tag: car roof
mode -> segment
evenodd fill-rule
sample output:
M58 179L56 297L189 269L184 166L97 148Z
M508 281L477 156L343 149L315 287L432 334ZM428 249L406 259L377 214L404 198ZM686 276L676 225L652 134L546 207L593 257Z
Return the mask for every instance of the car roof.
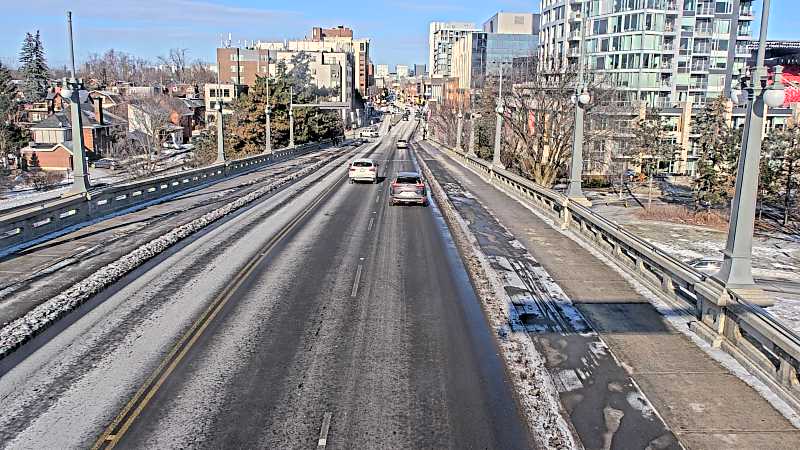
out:
M369 158L356 158L358 159L354 159L353 162L367 162L374 163L374 160Z
M419 173L415 172L408 171L406 172L399 172L397 173L397 177L420 177Z

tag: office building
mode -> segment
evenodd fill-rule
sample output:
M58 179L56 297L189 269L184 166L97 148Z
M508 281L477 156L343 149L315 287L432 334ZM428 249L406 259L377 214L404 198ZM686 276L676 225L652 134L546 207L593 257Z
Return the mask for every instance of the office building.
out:
M375 72L375 76L378 80L379 79L385 78L389 76L389 66L386 64L378 64L376 67Z
M396 70L395 72L398 79L401 79L408 78L409 74L409 66L405 65L398 65L400 64L396 65Z
M538 47L539 15L530 13L509 13L499 12L483 24L483 31L467 33L457 38L452 47L451 70L451 75L459 78L459 89L472 89L482 87L484 80L487 76L499 75L501 69L509 73L515 58L535 56Z
M449 76L451 72L452 46L458 38L480 30L476 28L474 23L464 22L431 22L429 26L429 56L428 67L430 75L435 76Z
M634 0L618 1L542 0L539 59L547 68L575 67L579 62L591 70L607 75L607 82L624 91L623 100L629 102L639 101L658 107L675 106L690 99L696 105L704 105L707 99L729 94L733 73L744 66L749 55L748 45L751 40L753 15L752 0Z
M427 71L426 66L425 64L415 64L414 69L414 76L416 77L420 77L426 75Z

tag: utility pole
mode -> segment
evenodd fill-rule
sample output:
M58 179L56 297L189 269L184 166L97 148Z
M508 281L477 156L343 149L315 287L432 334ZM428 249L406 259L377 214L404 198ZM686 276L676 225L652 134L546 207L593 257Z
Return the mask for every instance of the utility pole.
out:
M570 169L570 179L566 194L569 199L585 206L591 206L591 204L582 191L583 148L585 107L592 99L586 89L583 78L584 73L583 52L586 21L583 16L585 7L581 6L581 30L579 42L580 48L578 66L578 74L576 82L576 89L573 99L575 106L575 113L572 151Z
M764 129L764 123L767 107L781 106L785 99L785 89L782 83L782 66L776 67L773 85L768 85L768 71L764 64L766 40L770 7L770 0L763 0L758 53L752 79L746 76L741 77L739 89L733 90L731 97L738 103L747 102L748 108L741 146L735 189L723 262L720 271L714 276L729 288L746 290L756 288L752 273L752 244L759 177L759 165ZM758 303L764 305L772 304L772 299L753 299Z
M82 114L81 109L81 97L88 95L84 88L83 81L77 78L75 65L72 20L72 14L69 10L67 14L68 24L68 36L71 66L70 78L63 80L62 96L69 99L71 109L70 114L72 133L72 147L73 155L72 159L73 177L73 186L67 195L87 194L90 186L88 175L88 168L83 138Z

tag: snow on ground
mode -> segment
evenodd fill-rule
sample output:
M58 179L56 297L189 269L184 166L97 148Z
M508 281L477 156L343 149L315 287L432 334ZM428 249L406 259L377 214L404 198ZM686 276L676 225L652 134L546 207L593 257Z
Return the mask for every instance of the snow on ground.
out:
M634 207L608 206L598 203L592 210L621 225L636 235L649 241L660 248L683 260L688 260L701 257L721 257L727 236L726 231L692 225L639 219L635 214L641 209ZM796 281L800 281L800 239L795 236L757 234L754 239L753 254L753 264L756 276L775 278Z
M340 157L337 153L293 174L282 178L266 186L250 193L181 226L166 234L139 247L128 254L98 270L92 275L74 285L61 294L41 304L23 316L0 329L0 356L6 355L31 338L105 288L148 260L164 251L179 241L193 234L212 223L245 206L290 181L315 172L328 163Z
M800 237L775 234L766 235L759 232L754 238L753 253L753 274L759 284L775 298L776 303L766 310L800 335ZM641 208L596 204L592 210L621 225L631 232L644 239L670 254L684 261L702 257L714 257L721 258L728 232L700 226L658 221L644 220L636 217L636 212ZM775 290L770 280L779 281L781 289Z

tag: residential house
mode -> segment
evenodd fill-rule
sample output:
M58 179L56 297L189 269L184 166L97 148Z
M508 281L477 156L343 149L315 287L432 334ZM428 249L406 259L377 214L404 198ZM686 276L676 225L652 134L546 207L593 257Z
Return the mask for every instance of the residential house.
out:
M70 168L69 157L71 157L73 136L72 137L71 106L55 112L30 127L32 141L21 152L29 161L34 151L40 159L42 168L49 170L66 170ZM124 129L125 120L104 110L102 98L97 98L90 102L84 103L81 109L84 146L90 158L99 158L107 154L111 149L120 132ZM42 158L47 159L47 164Z
M137 100L131 101L128 105L128 129L133 137L141 140L146 139L150 142L162 142L166 144L177 145L188 143L192 135L194 111L185 105L182 101L165 96L160 96L147 101Z

